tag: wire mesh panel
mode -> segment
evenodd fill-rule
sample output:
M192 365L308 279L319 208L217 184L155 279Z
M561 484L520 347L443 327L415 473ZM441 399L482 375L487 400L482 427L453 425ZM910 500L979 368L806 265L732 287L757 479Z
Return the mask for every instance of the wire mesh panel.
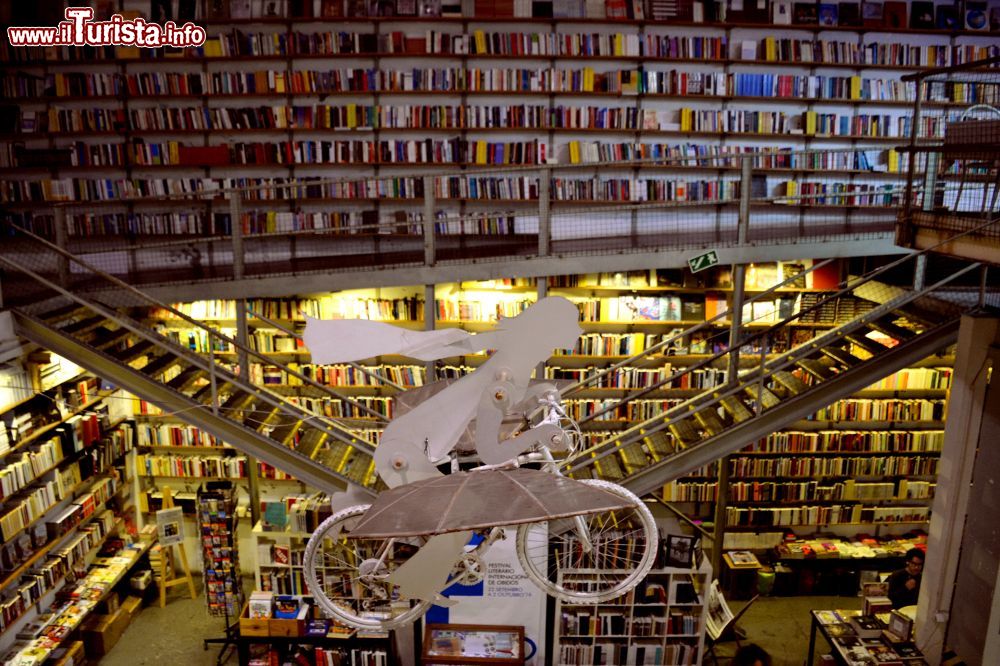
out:
M924 92L920 102L915 103L909 135L908 188L913 192L901 214L897 240L903 245L918 248L934 245L944 238L960 235L957 240L942 251L970 258L995 262L1000 243L1000 225L994 224L1000 209L1000 72L1000 58L995 57L937 70L925 72L910 77ZM924 99L948 106L933 117L928 115L922 104Z

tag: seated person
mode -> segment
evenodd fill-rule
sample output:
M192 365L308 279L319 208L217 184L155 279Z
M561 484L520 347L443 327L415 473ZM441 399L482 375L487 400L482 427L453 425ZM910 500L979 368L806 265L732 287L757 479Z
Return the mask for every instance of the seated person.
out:
M894 609L917 604L925 555L923 551L918 548L912 548L906 552L904 568L893 572L888 578L888 595Z

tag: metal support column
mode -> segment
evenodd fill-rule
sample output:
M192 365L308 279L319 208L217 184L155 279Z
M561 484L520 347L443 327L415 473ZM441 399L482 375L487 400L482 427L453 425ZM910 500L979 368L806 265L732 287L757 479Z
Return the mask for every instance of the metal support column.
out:
M731 323L729 339L729 361L727 371L727 383L732 384L738 383L739 359L745 280L745 264L734 264L732 269L733 277L733 301L730 313ZM712 567L717 577L721 571L723 546L725 531L727 506L729 497L729 479L730 455L717 460L717 488L714 518L714 531L712 555ZM738 226L737 231L738 245L742 247L746 242L748 234L752 170L752 159L744 158L742 164Z
M430 331L435 330L436 324L435 289L435 285L431 284L424 286L424 302L425 300L424 312L425 330ZM425 361L425 385L437 380L436 367L435 361Z
M66 209L63 205L54 207L54 242L61 250L68 250L68 233ZM60 253L57 258L58 265L57 282L60 286L70 290L70 271L69 260L64 254Z
M434 178L427 176L424 180L423 230L425 262L425 266L434 266L436 262L436 245L434 229L435 217Z
M550 167L545 167L540 171L539 178L538 230L538 254L542 257L549 256L551 249L551 219L550 196L551 172Z
M243 279L245 272L245 260L241 217L242 211L242 202L240 193L233 192L229 201L232 236L233 264L233 280ZM260 518L259 461L254 457L247 454L247 475L252 525L255 525ZM237 340L244 348L248 346L247 303L245 299L237 299L236 306ZM237 348L237 360L240 376L249 381L250 373L249 360L245 350Z

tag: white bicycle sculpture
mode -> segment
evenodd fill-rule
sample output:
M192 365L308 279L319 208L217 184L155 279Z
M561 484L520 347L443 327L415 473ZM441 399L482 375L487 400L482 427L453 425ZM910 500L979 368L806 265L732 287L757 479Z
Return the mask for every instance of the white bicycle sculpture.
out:
M482 556L497 540L505 538L504 526L516 525L516 556L529 579L548 594L577 604L602 603L631 591L652 569L659 535L650 511L636 495L616 484L599 480L573 480L561 475L552 450L572 453L580 438L579 428L564 412L554 385L528 383L529 372L555 348L572 347L579 332L576 307L562 298L545 298L515 318L503 320L497 330L473 336L453 329L416 334L375 322L310 320L304 337L316 363L342 362L387 353L403 353L425 361L489 347L496 350L483 366L388 424L375 454L376 470L390 488L370 504L344 505L318 527L307 544L304 561L305 580L316 602L329 616L352 627L384 631L417 621L433 603L451 605L439 594L453 583L474 584L483 578ZM482 466L444 476L436 465L455 459L455 447L473 420L475 448ZM538 414L540 418L527 429L501 436L505 416ZM587 578L559 575L564 569L589 570ZM434 500L444 489L443 507ZM503 487L516 489L507 498Z

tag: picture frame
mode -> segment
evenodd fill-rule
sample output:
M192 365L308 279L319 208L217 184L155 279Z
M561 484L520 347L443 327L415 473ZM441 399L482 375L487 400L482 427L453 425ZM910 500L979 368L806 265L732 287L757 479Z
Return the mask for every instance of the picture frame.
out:
M464 665L489 664L524 664L524 627L509 625L445 624L426 623L421 661L424 664L460 664Z
M695 538L690 536L674 535L667 535L665 542L664 541L665 555L664 560L669 567L688 568L693 567L694 559L694 554Z
M182 508L178 507L159 510L155 513L159 543L163 546L168 546L183 543L184 538L183 515Z

